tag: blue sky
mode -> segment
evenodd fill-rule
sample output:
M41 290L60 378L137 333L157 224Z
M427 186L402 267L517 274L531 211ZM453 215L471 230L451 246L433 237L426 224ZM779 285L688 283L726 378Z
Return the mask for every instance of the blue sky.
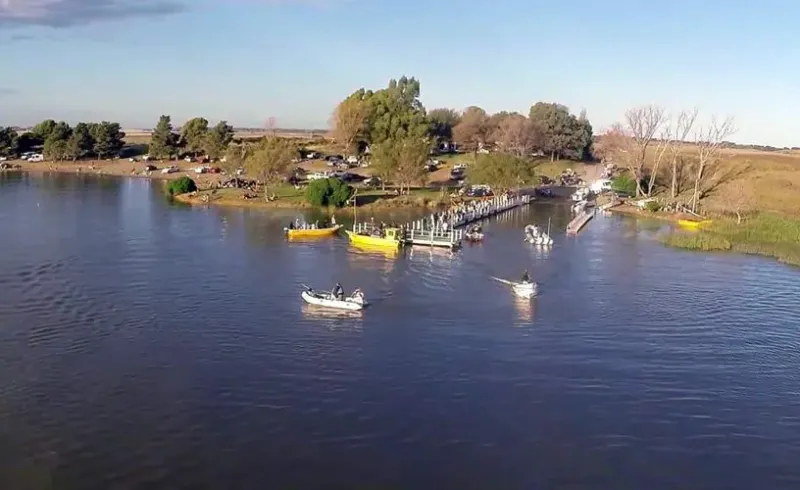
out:
M171 114L176 125L193 116L228 120L236 126L261 126L273 116L280 127L324 128L335 104L358 87L383 88L390 78L406 75L420 78L426 108L480 105L488 111L515 110L525 113L535 101L560 102L576 112L585 109L597 132L622 118L627 107L655 103L672 112L699 107L702 123L712 115L736 117L736 141L800 147L800 96L797 57L800 33L793 23L800 13L800 1L618 1L428 0L190 0L0 0L0 124L26 125L48 117L70 121L112 119L128 127L152 127L160 114Z

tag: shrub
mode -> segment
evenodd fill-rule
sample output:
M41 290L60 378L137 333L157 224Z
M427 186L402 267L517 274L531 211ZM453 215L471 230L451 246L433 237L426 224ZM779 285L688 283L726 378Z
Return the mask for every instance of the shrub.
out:
M616 177L612 180L611 187L613 191L621 194L634 195L636 194L636 181L633 179L625 175L621 175Z
M311 182L308 186L305 192L305 197L308 202L315 206L326 206L330 205L338 207L344 206L353 194L353 188L339 179L333 178L321 179Z
M328 197L332 192L332 191L329 181L331 179L321 179L310 182L305 191L305 198L312 206L325 206L328 202Z
M343 207L352 196L354 192L352 187L339 179L327 179L331 181L330 185L332 189L332 193L328 200L328 203L337 207Z
M167 191L168 195L173 196L187 193L196 191L197 189L196 183L188 176L184 176L177 179L170 181L167 186Z
M658 201L652 200L645 203L645 208L649 211L654 213L659 211L661 209L661 205Z

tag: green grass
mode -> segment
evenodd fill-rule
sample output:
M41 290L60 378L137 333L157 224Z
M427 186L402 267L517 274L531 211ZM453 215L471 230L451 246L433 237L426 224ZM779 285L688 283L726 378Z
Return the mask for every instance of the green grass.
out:
M728 250L741 253L768 256L789 264L800 266L800 220L764 213L748 218L738 225L735 219L724 218L715 220L701 231L691 232L673 232L663 238L664 243L670 246L692 250L705 251L715 251Z

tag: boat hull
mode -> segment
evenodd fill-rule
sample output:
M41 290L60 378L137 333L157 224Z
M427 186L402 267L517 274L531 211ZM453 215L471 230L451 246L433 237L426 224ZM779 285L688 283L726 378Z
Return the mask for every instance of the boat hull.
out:
M356 311L362 310L367 304L366 302L358 302L348 298L342 301L334 299L320 297L308 291L303 291L301 294L302 299L307 303L312 305L343 310Z
M345 230L350 240L353 244L374 247L395 248L399 248L400 244L400 241L396 239L390 239L365 235L361 235L349 230Z
M291 239L306 238L317 238L335 235L342 225L336 225L332 227L316 229L286 229L287 237Z
M509 281L501 278L493 277L493 279L499 282L510 286L515 295L522 298L530 298L538 294L538 284L534 282L530 282L526 283Z
M686 220L682 219L678 221L678 225L684 228L689 229L698 229L705 225L711 224L711 220L704 220L700 221Z

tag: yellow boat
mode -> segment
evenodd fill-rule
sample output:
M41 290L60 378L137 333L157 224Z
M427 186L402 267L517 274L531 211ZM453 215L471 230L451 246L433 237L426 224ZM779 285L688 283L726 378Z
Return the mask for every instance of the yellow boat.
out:
M349 230L345 230L351 242L355 245L360 245L376 247L384 247L399 248L401 244L400 237L400 230L396 228L385 228L385 237L374 236L369 234L362 234Z
M343 226L338 224L331 227L314 229L286 229L287 236L291 239L306 238L316 238L334 235Z
M685 228L690 229L697 229L702 226L710 224L713 221L709 220L703 220L699 221L691 220L686 220L682 219L678 221L678 225Z

